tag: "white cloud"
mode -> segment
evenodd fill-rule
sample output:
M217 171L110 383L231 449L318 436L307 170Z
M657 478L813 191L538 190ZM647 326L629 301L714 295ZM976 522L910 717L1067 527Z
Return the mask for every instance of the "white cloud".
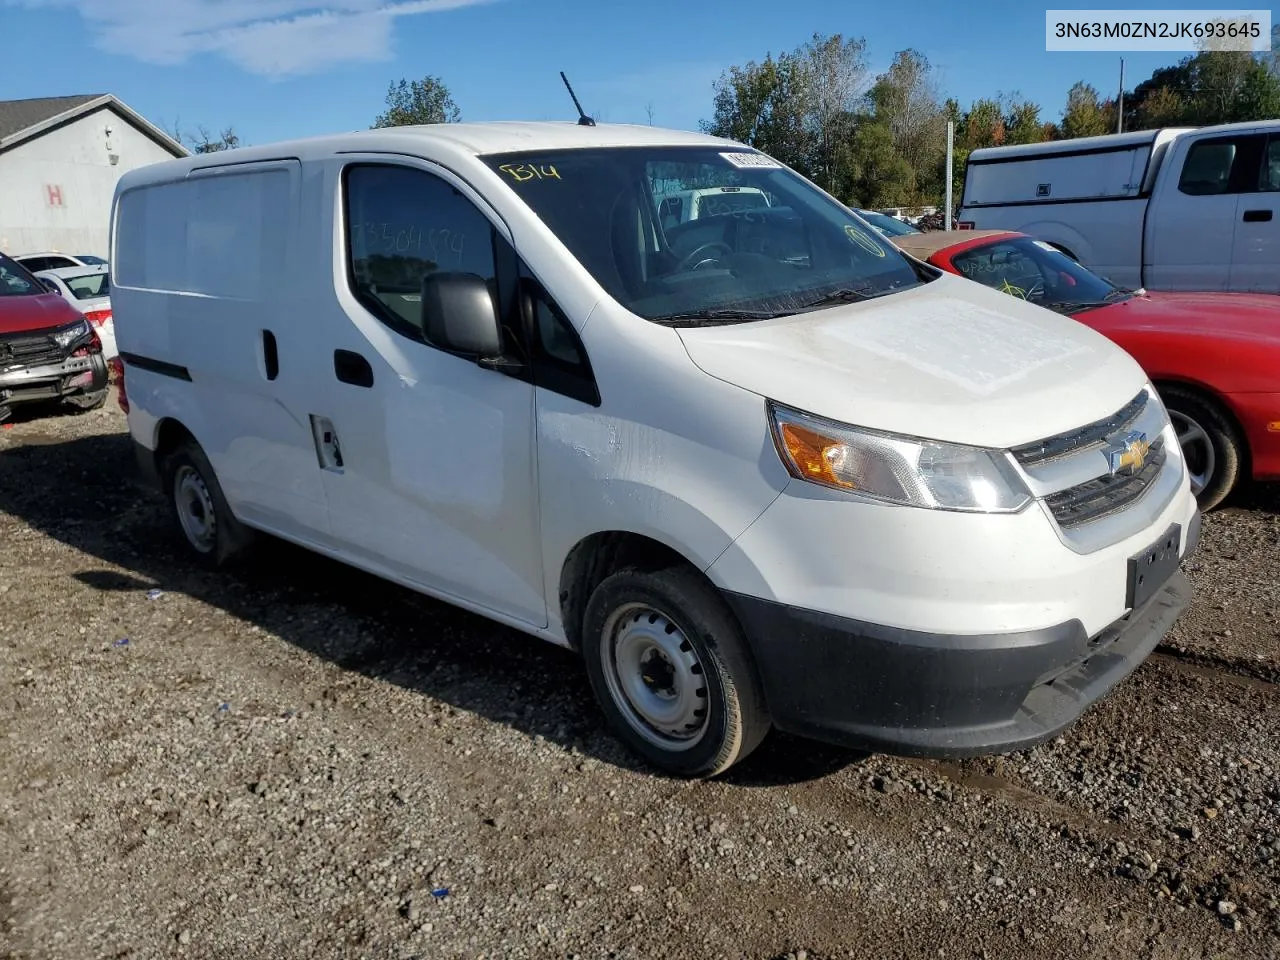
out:
M70 7L79 11L99 49L156 64L178 64L197 54L217 54L225 57L252 73L276 78L319 72L340 62L381 60L391 57L392 24L397 18L445 11L485 3L492 0L7 0L29 8Z

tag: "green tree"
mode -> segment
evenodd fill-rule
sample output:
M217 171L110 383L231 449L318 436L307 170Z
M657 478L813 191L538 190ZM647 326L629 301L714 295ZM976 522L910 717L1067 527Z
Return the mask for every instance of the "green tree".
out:
M1064 138L1069 139L1102 135L1115 131L1114 105L1111 105L1111 117L1108 116L1107 102L1101 100L1097 90L1091 85L1084 82L1077 82L1069 90L1061 127Z
M938 159L945 156L945 125L950 113L940 104L936 80L931 65L925 56L917 51L910 49L897 52L887 72L879 76L869 95L875 121L887 125L892 135L895 150L913 170L917 189L929 197L915 196L912 200L928 199L942 191L942 174L938 174Z
M1179 93L1167 86L1160 86L1148 92L1131 112L1126 110L1126 127L1130 129L1141 130L1184 125L1189 112L1187 104Z
M824 37L816 32L809 42L793 55L802 73L799 84L802 108L809 133L809 145L814 152L811 167L818 183L830 192L835 192L840 175L838 168L843 146L852 134L852 117L865 90L867 78L866 43L862 38L845 38L840 34Z
M964 118L964 146L969 150L1002 145L1005 141L1007 135L1002 104L996 99L985 98L974 101Z
M1019 98L1017 94L1010 95L1004 123L1006 134L1006 142L1010 144L1028 144L1042 142L1045 138L1045 125L1040 118L1040 106L1032 101Z
M814 142L807 112L808 94L806 72L798 55L783 53L775 59L770 53L762 63L750 62L743 66L732 66L716 81L713 120L701 124L706 132L752 146L809 176L813 175Z
M420 80L409 81L404 79L390 85L386 97L386 110L375 119L373 127L380 128L411 125L457 122L461 119L460 111L443 81L435 76L427 76Z
M914 192L915 186L914 170L896 150L892 131L885 122L870 120L858 124L851 143L846 170L850 192L861 207L876 207L899 203Z

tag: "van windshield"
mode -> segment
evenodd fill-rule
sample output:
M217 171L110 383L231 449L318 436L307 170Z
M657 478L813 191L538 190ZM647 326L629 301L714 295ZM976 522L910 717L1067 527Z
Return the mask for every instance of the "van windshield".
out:
M756 151L696 147L631 147L568 150L484 156L484 160L556 235L592 276L623 306L646 319L675 324L727 323L769 318L882 295L923 284L937 274L915 265L864 223L799 176ZM739 197L720 206L703 202L691 217L671 203L678 195L683 205L719 193L718 199Z

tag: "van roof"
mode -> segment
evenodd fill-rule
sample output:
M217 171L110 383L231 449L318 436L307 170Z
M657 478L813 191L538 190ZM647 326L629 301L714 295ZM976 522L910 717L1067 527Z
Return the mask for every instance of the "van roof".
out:
M637 146L729 146L748 150L736 142L703 134L639 125L607 123L589 126L567 121L492 121L469 123L447 123L379 128L241 148L195 157L192 166L204 166L210 163L243 162L261 158L289 156L304 158L339 152L403 149L409 142L427 142L474 155L562 149Z

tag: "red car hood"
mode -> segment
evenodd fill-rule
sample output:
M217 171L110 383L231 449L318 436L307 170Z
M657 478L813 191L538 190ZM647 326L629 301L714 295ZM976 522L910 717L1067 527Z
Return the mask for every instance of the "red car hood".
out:
M1213 292L1194 293L1149 292L1119 303L1074 314L1076 319L1103 332L1110 330L1158 330L1241 340L1250 340L1280 343L1280 296L1260 294Z
M0 335L40 331L65 325L77 319L82 315L61 296L51 293L47 294L12 296L8 295L0 296Z

